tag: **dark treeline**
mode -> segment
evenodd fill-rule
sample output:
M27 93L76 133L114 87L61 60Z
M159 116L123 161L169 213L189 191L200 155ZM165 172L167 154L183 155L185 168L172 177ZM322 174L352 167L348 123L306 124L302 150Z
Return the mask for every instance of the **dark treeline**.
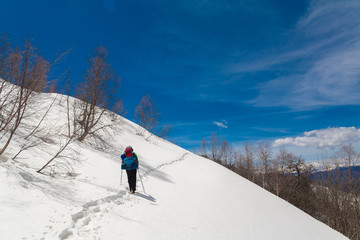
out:
M330 159L322 160L324 161L315 168L312 164L306 164L303 158L294 154L283 148L275 153L269 144L261 142L254 144L245 143L241 149L235 149L228 142L213 134L209 140L203 139L200 149L196 150L197 154L214 161L235 172L290 203L331 227L342 233L351 239L356 240L360 240L360 206L359 202L360 188L360 177L358 172L354 170L359 160L360 156L351 145L347 145L343 146L336 151Z

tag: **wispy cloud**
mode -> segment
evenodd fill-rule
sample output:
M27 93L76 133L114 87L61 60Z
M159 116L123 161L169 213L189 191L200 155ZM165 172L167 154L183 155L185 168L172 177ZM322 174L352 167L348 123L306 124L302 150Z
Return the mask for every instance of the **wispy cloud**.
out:
M233 66L232 71L236 72L276 70L280 65L283 69L286 63L289 74L258 85L259 96L249 103L259 106L285 106L296 110L312 109L325 106L352 105L360 104L360 63L360 2L356 0L343 1L337 0L325 1L321 0L313 0L306 14L296 24L292 37L293 41L284 46L285 51L265 57L259 61L248 64L241 67Z
M297 137L293 138L291 137L280 139L278 139L273 142L273 146L277 147L285 145L291 145L299 147L310 147L327 148L331 148L343 145L351 142L360 140L360 129L353 127L340 127L338 128L331 128L315 130L307 132L304 132L304 136Z
M254 129L265 132L278 133L289 133L289 130L288 129L276 128L267 128L257 127L253 127L253 129Z
M228 128L228 124L227 121L223 120L220 122L215 121L212 123L220 128Z

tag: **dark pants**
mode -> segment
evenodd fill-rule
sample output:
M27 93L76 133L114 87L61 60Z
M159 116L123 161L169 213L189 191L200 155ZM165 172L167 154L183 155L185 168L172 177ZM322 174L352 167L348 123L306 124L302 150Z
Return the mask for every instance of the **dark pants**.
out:
M136 177L137 169L132 169L134 170L126 170L127 174L128 180L130 191L134 191L135 193L136 187Z

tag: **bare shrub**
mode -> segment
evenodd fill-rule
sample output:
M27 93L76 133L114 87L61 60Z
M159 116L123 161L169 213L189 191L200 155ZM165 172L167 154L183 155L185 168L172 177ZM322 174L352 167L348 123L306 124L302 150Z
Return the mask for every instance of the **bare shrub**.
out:
M135 109L135 113L134 118L138 121L140 126L144 129L148 130L149 132L153 133L159 122L160 114L157 108L148 94L144 96L143 96L138 104ZM138 132L139 135L143 135L144 133L143 129L139 129Z
M81 127L80 130L78 140L82 141L90 134L95 134L96 130L99 130L100 128L95 129L95 126L99 124L104 114L109 108L113 100L118 101L115 97L120 87L120 78L115 75L107 59L108 52L105 47L100 46L95 49L93 56L89 57L88 61L89 65L89 69L85 72L84 80L81 84L77 96L82 102L76 107L79 111L76 118Z
M27 108L28 108L37 92L42 92L45 88L47 84L47 76L49 69L49 63L37 54L36 50L31 46L30 42L26 42L23 50L18 49L12 50L6 38L2 38L3 43L0 43L0 48L2 52L0 53L1 75L0 77L4 79L1 83L1 87L0 92L1 96L0 101L0 110L1 114L0 121L0 132L2 138L6 138L4 145L0 147L0 155L2 155L9 145L16 131L24 119Z
M151 134L146 138L149 139L153 134L155 135L164 138L168 137L169 133L172 129L172 125L167 124L160 127L160 113L157 106L155 105L153 101L147 93L146 95L142 97L139 103L136 107L134 117L139 123L140 127L137 131L137 134L143 136L147 130Z

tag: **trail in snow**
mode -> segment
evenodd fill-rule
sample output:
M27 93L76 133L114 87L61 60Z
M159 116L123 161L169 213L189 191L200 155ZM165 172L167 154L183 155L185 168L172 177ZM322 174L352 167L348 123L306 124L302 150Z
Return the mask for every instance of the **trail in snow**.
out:
M104 221L104 215L109 212L115 207L120 205L124 205L128 201L133 201L134 203L134 198L128 194L126 190L121 190L116 194L107 196L103 198L96 200L92 200L83 204L82 209L75 213L71 214L71 221L70 226L65 229L58 235L61 240L82 239L102 239L102 234L101 225L100 223ZM161 164L156 167L145 172L142 176L146 179L153 174L163 168L185 160L189 153L185 152L177 159ZM148 194L136 193L135 196L139 196L147 200L151 201L155 201L155 198ZM139 179L137 181L139 184ZM46 239L46 236L43 237Z
M156 167L149 170L142 174L142 176L146 177L147 176L151 175L155 172L166 166L171 165L178 162L185 160L186 156L190 153L187 152L183 154L182 153L181 157L175 160L171 161L161 164Z
M111 211L112 208L117 205L121 205L125 202L121 201L126 194L126 190L122 190L117 194L108 196L98 200L93 200L86 203L82 206L82 210L71 215L72 222L70 227L67 228L60 233L59 237L61 240L68 239L89 239L90 236L92 240L93 239L101 239L101 229L100 224L96 224L101 222L103 215L107 212Z

